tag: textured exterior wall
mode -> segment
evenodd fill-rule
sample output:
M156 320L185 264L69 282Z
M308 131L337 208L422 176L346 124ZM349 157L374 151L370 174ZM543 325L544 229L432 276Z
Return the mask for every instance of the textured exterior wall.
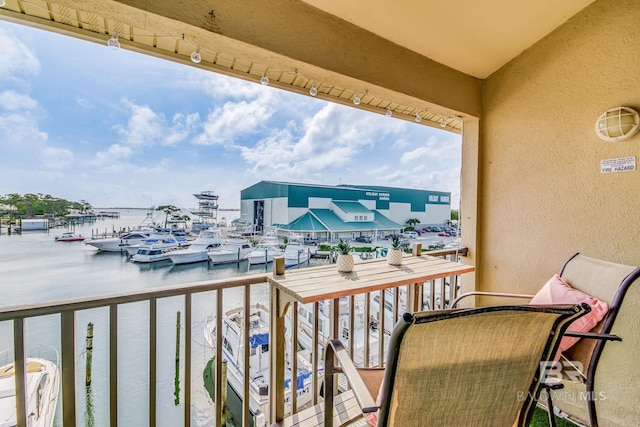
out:
M607 109L622 105L640 108L640 3L636 0L598 0L551 34L487 79L484 91L484 120L482 124L479 160L479 207L477 277L479 290L535 293L562 265L567 258L575 252L623 264L640 265L640 220L636 215L640 210L640 171L606 174L600 172L600 160L640 155L640 134L624 142L610 143L599 140L594 131L594 124L598 116ZM630 408L638 404L639 397L633 394L625 401L611 399L601 403L601 425L640 425L638 418L629 424ZM624 368L628 377L636 379L640 371L637 357L630 354L635 362Z
M640 171L609 174L600 174L600 160L605 159L640 155L640 133L624 142L606 143L595 135L594 124L598 116L607 109L621 105L640 107L640 3L636 0L599 0L489 78L485 86L485 115L480 154L480 223L482 263L481 284L502 283L505 288L527 291L536 290L574 251L620 263L640 265L640 221L636 214L640 209Z

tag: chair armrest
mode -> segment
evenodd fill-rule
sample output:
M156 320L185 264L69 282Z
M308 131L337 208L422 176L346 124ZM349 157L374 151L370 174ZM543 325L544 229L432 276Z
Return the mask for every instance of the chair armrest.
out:
M333 408L333 396L334 374L340 372L345 375L352 389L360 407L363 413L377 412L378 408L365 383L359 374L348 353L340 340L329 340L325 354L324 382L325 420L332 420ZM338 367L334 363L334 355L340 365Z
M575 337L587 339L593 339L609 341L622 341L622 338L618 336L613 334L609 334L592 332L580 332L568 331L563 334L566 336Z
M488 296L506 298L511 298L532 299L535 295L523 294L510 293L490 292L475 291L464 293L458 296L453 302L451 306L454 309L458 303L463 299L472 296Z

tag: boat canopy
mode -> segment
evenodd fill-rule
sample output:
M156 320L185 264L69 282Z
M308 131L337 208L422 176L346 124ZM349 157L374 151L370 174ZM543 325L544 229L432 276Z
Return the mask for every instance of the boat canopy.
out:
M256 348L259 346L264 345L268 345L269 341L269 334L267 333L259 333L261 334L256 334L251 336L249 340L252 348Z
M297 386L296 384L297 389L303 389L304 385L304 381L311 376L312 371L307 371L300 373L297 377ZM289 386L291 381L291 378L286 378L285 381L285 389L290 387Z

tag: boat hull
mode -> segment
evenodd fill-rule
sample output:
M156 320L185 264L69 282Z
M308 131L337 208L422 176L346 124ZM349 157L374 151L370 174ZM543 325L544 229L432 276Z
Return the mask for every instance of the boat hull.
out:
M206 261L208 260L208 253L206 249L198 251L189 251L188 249L183 251L181 250L175 251L169 255L169 259L176 265L194 263Z
M90 239L85 241L85 244L92 246L101 251L110 252L124 252L127 247L143 244L149 237L151 233L136 233L134 237L129 238L125 236L119 237L96 238Z
M49 360L37 358L27 358L27 398L28 411L31 415L28 422L30 427L50 427L54 426L55 415L60 386L60 374L57 365ZM15 373L14 362L0 367L0 389L4 393L0 393L0 420L2 424L10 426L17 425L15 394Z
M232 251L213 251L208 253L208 257L213 264L237 263L246 260L248 254L240 252L240 253Z
M304 251L301 252L297 254L293 254L289 255L285 254L285 267L290 267L305 263L309 261L309 256L308 252Z

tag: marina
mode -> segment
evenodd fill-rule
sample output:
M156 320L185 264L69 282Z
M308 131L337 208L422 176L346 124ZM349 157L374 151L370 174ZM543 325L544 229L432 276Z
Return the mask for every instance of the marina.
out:
M113 252L99 249L82 241L60 243L54 239L65 234L66 229L54 228L48 230L24 231L20 234L0 234L0 276L6 289L2 303L3 307L122 293L215 279L222 279L262 272L270 268L271 264L251 265L247 260L237 263L214 265L209 262L175 265L170 260L142 264L133 262L121 248ZM148 360L136 355L146 353L149 344L146 332L140 325L149 321L147 307L132 304L121 311L119 327L125 332L119 343L119 357L122 363L119 374L122 387L119 409L120 417L127 420L126 425L148 425L148 415L146 410L148 395L144 378L148 370ZM78 395L78 411L91 422L84 425L108 426L109 414L108 392L109 374L107 358L109 349L107 313L103 310L86 310L78 314L78 325L95 323L93 363L93 380L90 393ZM215 306L215 297L197 299L193 306L192 409L195 419L193 425L211 425L213 403L204 388L202 374L207 362L211 357L211 348L205 343L202 332L205 320ZM173 402L175 365L175 343L171 343L171 337L175 337L175 312L182 310L182 302L170 300L163 301L163 310L174 314L158 319L159 340L158 369L158 401ZM43 344L60 350L60 332L59 317L44 316L28 320L26 326L26 345L29 358L33 349ZM74 234L91 237L93 229L116 230L135 228L146 219L148 209L118 209L119 216L75 226ZM184 409L173 404L158 405L158 416L169 425L180 425ZM235 309L243 302L241 289L229 289L224 296L225 310ZM11 322L0 322L0 342L10 348L13 341L13 327ZM268 299L268 285L254 285L252 298L263 301ZM83 367L86 356L83 333L78 333L77 357ZM61 426L61 403L58 402L54 426ZM312 259L311 266L328 261ZM228 425L235 425L231 417ZM77 376L84 378L84 371Z
M175 263L170 260L146 263L133 262L126 249L149 238L151 234L138 231L111 238L109 230L133 230L143 223L151 223L148 209L119 209L119 215L75 227L73 234L96 237L83 241L57 242L56 238L68 232L63 229L53 229L0 236L0 278L12 290L4 295L3 306L9 306L120 294L211 280L232 278L271 270L271 263L251 264L247 259L233 262L218 265L211 262ZM119 402L119 415L136 425L148 425L148 414L143 408L147 407L148 391L144 386L149 361L136 355L146 354L149 344L147 332L141 325L148 323L148 309L146 303L129 304L120 311L119 328L124 332L119 340L118 353L121 368L118 375L122 390ZM108 354L109 348L107 312L97 309L78 312L77 325L95 323L92 387L78 397L78 410L91 421L85 425L108 426L109 409L108 395L109 381ZM192 342L191 406L195 425L211 425L214 404L203 384L203 373L212 356L212 349L203 338L206 319L210 318L216 304L214 295L204 294L193 303ZM158 401L174 402L175 376L183 367L183 360L176 371L175 343L170 342L176 331L175 314L184 308L181 300L167 299L162 302L162 313L174 313L158 317L158 396ZM28 320L26 329L28 356L30 347L45 345L60 349L60 320L55 316L43 316ZM297 244L298 239L292 238L290 247L295 248L291 269L329 264L331 259L307 257L316 248ZM180 424L183 411L179 404L158 405L158 416L172 424ZM233 310L242 305L244 295L240 287L224 290L224 311ZM269 300L269 286L265 283L252 285L251 304ZM12 343L12 322L0 322L0 343ZM81 366L87 355L79 332L76 355ZM302 328L299 338L309 349L312 331ZM227 425L234 425L233 393L229 393L230 416ZM59 408L54 426L62 426ZM370 355L375 356L377 342L373 340ZM207 227L202 230L234 231ZM214 232L202 236L216 237ZM101 247L96 242L109 243ZM178 327L184 331L185 324ZM162 214L157 213L159 222Z

